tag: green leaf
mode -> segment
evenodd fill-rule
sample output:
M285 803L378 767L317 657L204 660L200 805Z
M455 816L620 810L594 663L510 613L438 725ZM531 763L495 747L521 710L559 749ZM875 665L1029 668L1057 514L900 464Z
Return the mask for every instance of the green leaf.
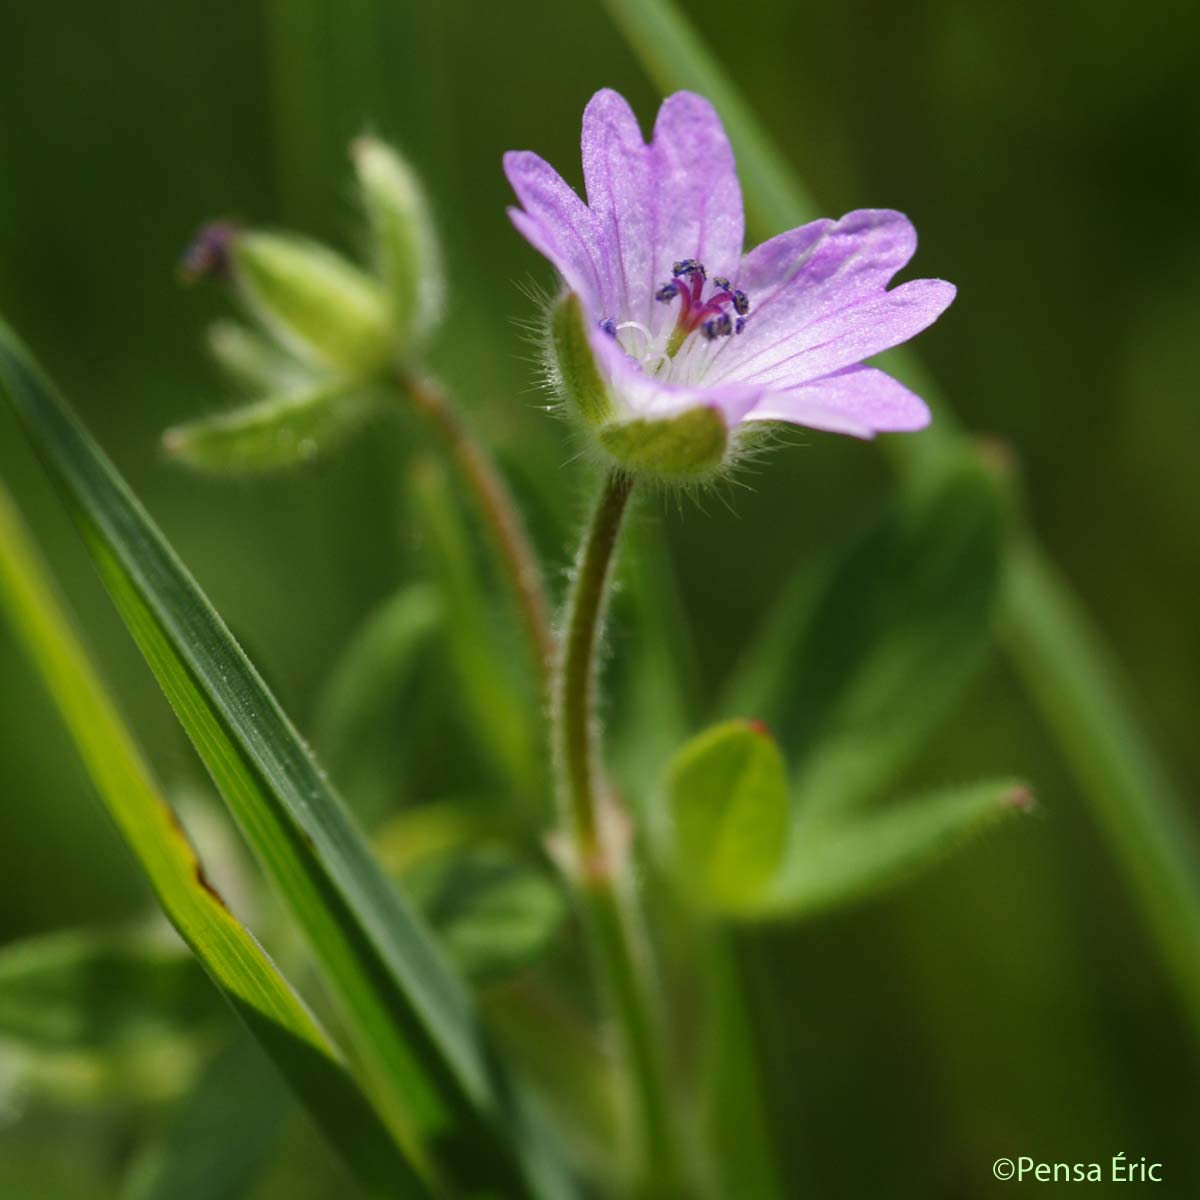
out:
M998 483L976 460L965 458L905 495L834 564L801 575L785 594L779 613L767 621L762 641L752 648L732 698L761 705L748 711L769 721L797 764L794 792L801 812L844 811L871 797L912 758L982 662L991 641L992 620L999 590L1005 504Z
M840 820L801 820L793 832L786 858L768 891L756 907L758 916L793 918L855 902L912 875L940 859L956 847L1005 818L1028 810L1033 802L1026 786L1008 779L945 790L890 806L882 811Z
M542 765L540 702L519 670L520 658L503 639L492 592L480 569L463 513L446 472L437 460L422 457L413 464L411 479L413 507L427 536L425 544L444 615L443 625L461 706L468 718L468 728L479 740L500 774L522 801L527 813L538 812L547 788Z
M501 844L475 846L423 859L406 873L405 882L419 907L441 938L451 958L476 985L493 982L530 966L541 958L560 931L566 915L565 900L560 890L546 875L525 864Z
M268 397L242 407L171 428L163 434L163 446L174 459L190 467L213 473L232 475L257 474L300 465L343 444L382 405L379 393L338 380L314 383L305 388Z
M289 1098L270 1064L249 1039L240 1037L217 1054L171 1113L166 1131L135 1158L121 1189L122 1200L235 1200L249 1192L277 1146L278 1135L290 1109Z
M668 795L676 836L677 867L684 890L700 906L721 911L740 911L750 905L777 868L786 838L789 814L785 766L778 749L765 728L756 723L734 720L704 732L682 749L672 763L668 775Z
M324 691L316 718L315 742L330 773L365 824L372 825L393 809L404 794L405 753L404 714L415 703L414 680L442 623L440 607L434 588L422 584L405 587L382 603L363 623L340 658Z
M467 989L444 961L427 928L395 891L293 726L198 587L107 460L8 331L0 327L0 380L44 462L61 487L113 599L261 863L305 933L354 1040L368 1087L412 1153L418 1153L418 1130L440 1137L443 1167L489 1171L496 1185L520 1197L551 1188L541 1149L521 1136L518 1107L504 1102ZM445 1141L454 1130L471 1138L470 1161Z
M105 805L147 877L168 917L332 1142L362 1179L385 1195L418 1196L426 1194L324 1032L249 932L237 921L211 883L173 811L159 793L139 753L75 635L5 492L0 488L0 603L52 696Z
M164 1033L190 1028L221 1012L219 996L209 985L196 958L184 949L141 934L81 930L45 935L10 944L0 951L0 1036L45 1049L104 1050Z

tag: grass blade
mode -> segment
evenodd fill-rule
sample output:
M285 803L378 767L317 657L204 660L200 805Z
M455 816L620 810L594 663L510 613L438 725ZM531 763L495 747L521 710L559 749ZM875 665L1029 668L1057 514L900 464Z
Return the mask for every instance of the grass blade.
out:
M1200 1036L1200 974L1195 965L1200 944L1200 868L1195 835L1186 817L1187 806L1143 729L1121 683L1107 667L1108 652L1085 621L1080 605L1032 540L1011 567L1009 587L1003 601L1003 641L1052 730L1125 875L1126 883L1173 971L1177 987L1194 1028ZM604 0L607 8L656 83L665 91L688 88L706 93L721 111L734 146L752 225L764 238L820 215L788 163L777 153L741 94L670 0ZM936 411L935 423L920 435L889 439L886 444L904 475L920 474L957 449L962 436L944 399L910 352L901 349L887 354L887 368L923 395ZM1047 635L1053 626L1060 643L1053 646ZM1100 762L1113 768L1105 774L1096 768Z
M424 924L394 890L305 744L206 598L107 459L6 327L0 324L0 381L52 477L58 482L113 600L258 858L303 930L344 1015L368 1089L413 1155L433 1145L451 1176L461 1169L483 1172L499 1191L516 1196L539 1194L540 1180L553 1178L533 1140L511 1143L506 1133L520 1120L508 1096L504 1102L470 997L460 979L448 968ZM471 1154L450 1143L457 1136L469 1138Z
M237 921L207 880L203 868L172 810L160 795L138 751L77 639L5 492L0 489L0 602L53 698L106 807L149 880L166 914L330 1139L364 1181L380 1195L407 1196L427 1195L311 1014L248 931Z

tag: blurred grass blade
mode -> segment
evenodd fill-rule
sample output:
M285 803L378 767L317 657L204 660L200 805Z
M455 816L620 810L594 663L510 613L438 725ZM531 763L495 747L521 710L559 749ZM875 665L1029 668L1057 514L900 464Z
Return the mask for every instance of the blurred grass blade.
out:
M235 919L211 884L175 815L159 794L138 751L70 627L56 595L4 491L0 489L0 602L56 703L104 803L149 880L169 918L330 1139L361 1178L381 1195L418 1196L427 1194L370 1107L327 1037L249 932Z
M410 478L413 507L425 533L430 569L438 588L444 618L443 626L463 711L468 715L467 727L478 735L500 776L512 789L528 815L540 815L548 786L541 764L540 702L515 666L521 657L503 643L501 629L495 618L496 607L478 562L461 506L445 469L438 460L424 456L413 464Z
M175 1107L163 1136L135 1158L121 1192L121 1200L236 1200L250 1192L276 1148L281 1128L290 1110L289 1098L267 1061L250 1040L240 1037L221 1050L205 1067L189 1091Z
M762 1050L757 1022L747 995L747 975L739 956L734 928L709 930L702 946L701 1012L700 1121L702 1142L709 1158L713 1198L752 1197L756 1200L783 1200L787 1194L780 1179L773 1145L761 1061Z
M684 88L702 93L715 105L730 132L737 157L738 172L753 223L774 233L820 216L813 201L806 195L794 173L757 122L746 101L685 17L668 0L604 0L609 12L640 59L648 74L664 93Z
M957 846L1006 817L1028 810L1032 801L1026 787L1009 779L944 790L845 821L800 821L793 833L786 860L758 908L758 916L791 919L834 907L854 903L931 865Z
M1032 540L1014 563L1004 602L1003 640L1072 770L1171 969L1197 1037L1200 1032L1200 855L1186 802L1153 747L1121 682L1107 668L1108 652L1090 626L1070 590ZM821 215L785 159L780 156L743 97L670 0L604 0L608 9L663 92L687 87L707 94L721 112L734 146L752 225L761 240ZM948 406L912 352L901 348L886 355L880 363L917 390L935 409L934 424L918 435L885 439L885 446L905 475L923 472L957 447L960 435ZM1056 646L1049 638L1052 628L1062 640ZM1112 764L1113 770L1097 770L1098 763Z
M1143 905L1162 952L1182 994L1192 999L1189 1011L1196 1033L1200 1036L1200 864L1195 856L1195 827L1174 797L1172 782L1143 737L1124 701L1124 680L1109 651L1067 587L1029 544L1013 553L1007 583L1009 604L1002 632L1016 666L1052 728L1068 762L1089 797L1113 853Z
M114 601L260 861L306 934L359 1051L358 1064L385 1116L415 1155L420 1133L438 1140L442 1167L488 1172L498 1188L515 1196L530 1195L531 1180L546 1168L540 1147L522 1136L514 1146L508 1135L519 1120L511 1102L501 1108L493 1066L465 986L444 961L425 926L394 890L293 726L203 594L106 458L7 329L0 325L0 380L47 467L60 486ZM470 1138L472 1157L452 1153L449 1141L455 1135Z
M350 640L323 691L316 717L316 746L331 775L361 821L371 827L397 807L405 795L405 747L403 716L411 701L415 706L414 680L441 626L441 610L434 588L424 583L403 587L371 612Z
M107 1049L161 1033L193 1028L221 1011L220 998L208 984L196 958L178 943L171 945L143 933L75 930L28 938L0 948L0 1036L45 1049Z

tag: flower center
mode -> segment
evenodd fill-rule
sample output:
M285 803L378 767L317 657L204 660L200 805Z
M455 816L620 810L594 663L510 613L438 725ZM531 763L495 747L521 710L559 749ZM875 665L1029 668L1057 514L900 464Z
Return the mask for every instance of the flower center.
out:
M693 258L675 262L672 269L673 278L658 289L654 296L659 302L670 303L678 297L680 303L676 324L669 337L665 349L668 358L674 358L689 336L697 330L709 341L743 332L750 307L749 299L745 292L732 288L729 280L721 275L712 279L713 290L706 300L703 294L708 275L702 263ZM733 317L727 309L732 308Z

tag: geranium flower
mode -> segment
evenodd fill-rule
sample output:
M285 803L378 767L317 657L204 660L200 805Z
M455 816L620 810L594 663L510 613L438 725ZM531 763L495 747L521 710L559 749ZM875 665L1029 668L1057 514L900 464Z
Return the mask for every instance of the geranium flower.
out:
M930 421L926 403L895 379L863 361L910 338L932 323L952 301L956 289L944 280L922 279L886 288L916 250L916 233L905 215L891 210L856 210L837 220L820 219L773 238L743 256L743 204L732 151L716 110L701 96L681 91L663 101L648 145L626 100L610 89L593 96L584 113L581 139L586 205L545 160L528 151L507 153L503 166L522 207L508 210L518 231L555 266L585 317L587 340L609 395L608 424L650 427L702 407L718 414L728 432L752 422L780 421L867 438L878 432L919 430Z

